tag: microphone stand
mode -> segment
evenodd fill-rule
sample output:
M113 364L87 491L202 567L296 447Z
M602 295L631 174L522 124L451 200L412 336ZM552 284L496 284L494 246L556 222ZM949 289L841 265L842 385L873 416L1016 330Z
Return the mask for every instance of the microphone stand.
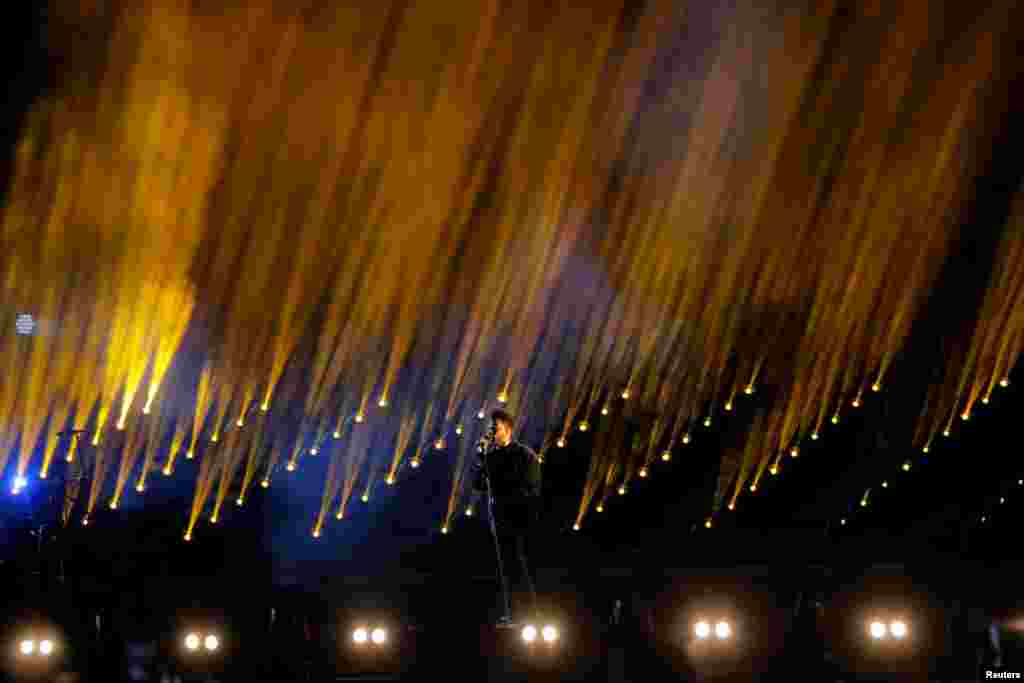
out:
M489 440L486 445L480 449L481 460L484 470L488 502L489 524L495 546L498 568L498 574L502 589L506 619L510 625L512 621L509 590L502 560L500 542L498 537L494 512L494 499L489 470L486 456L493 450L493 440Z

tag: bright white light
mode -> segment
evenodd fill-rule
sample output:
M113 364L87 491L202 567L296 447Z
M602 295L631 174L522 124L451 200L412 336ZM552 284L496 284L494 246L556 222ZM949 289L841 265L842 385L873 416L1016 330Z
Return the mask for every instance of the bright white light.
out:
M205 639L204 644L206 649L211 652L217 650L219 646L219 641L217 637L213 635L208 635Z
M695 629L695 633L698 639L705 639L710 635L711 629L709 624L705 621L701 621L696 624Z
M879 622L872 622L870 626L870 633L873 638L877 639L881 639L885 637L886 631L886 627L883 623Z
M22 335L31 335L35 330L36 326L36 322L32 315L23 313L17 316L15 325L17 334Z
M188 650L193 651L198 649L200 645L200 639L198 635L191 633L186 637L185 641L185 645Z
M366 629L360 627L355 630L353 634L353 639L355 643L360 644L366 643L368 638L368 634Z
M535 641L537 636L537 630L535 626L531 625L528 625L523 628L521 635L524 642L531 643Z
M546 625L542 630L542 637L545 642L552 643L558 639L558 631L554 626L550 625Z
M20 644L20 650L23 655L30 655L34 652L35 648L35 642L32 640L23 640Z
M28 482L26 477L20 475L15 478L14 483L14 488L17 489L25 488Z
M726 639L730 637L731 633L731 628L729 624L725 621L721 621L716 624L715 630L716 636L720 639Z
M890 632L895 638L900 639L904 638L907 633L907 627L905 623L901 621L895 621L890 624Z
M53 652L54 648L54 643L49 640L44 640L40 642L39 647L40 653L44 656L48 656Z
M372 641L376 644L380 645L385 643L387 639L387 631L383 628L378 627L373 630L371 636Z

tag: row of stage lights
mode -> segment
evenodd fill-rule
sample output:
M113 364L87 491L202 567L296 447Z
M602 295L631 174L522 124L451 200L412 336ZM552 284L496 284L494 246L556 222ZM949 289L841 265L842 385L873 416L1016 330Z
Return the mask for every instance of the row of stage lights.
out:
M853 506L853 511L869 507L872 488L868 488ZM931 449L931 440L922 447L922 462L926 462ZM900 466L901 471L905 473L910 472L913 466L912 460L907 459ZM879 487L886 490L890 489L890 479L884 479L880 482ZM999 381L998 385L1003 388L1010 387L1010 382L1008 378L1004 378ZM950 438L953 434L948 425L942 432L943 438ZM840 526L848 526L850 514L840 518ZM966 411L960 414L961 420L965 422L970 419L970 414ZM999 498L1000 505L1005 503L1005 494ZM989 401L988 397L984 397L981 402L987 405ZM981 515L981 522L985 523L987 515ZM1024 479L1020 479L1017 485L1024 485Z

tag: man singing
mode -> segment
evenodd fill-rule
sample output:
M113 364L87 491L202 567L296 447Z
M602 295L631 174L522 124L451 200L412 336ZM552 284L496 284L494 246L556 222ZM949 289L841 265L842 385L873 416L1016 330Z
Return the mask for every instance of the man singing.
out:
M516 622L512 618L523 619L528 609L536 607L536 593L527 560L527 541L538 518L541 483L541 465L538 455L527 446L513 439L514 418L503 409L492 412L494 442L489 451L482 455L479 470L473 482L474 491L488 493L488 480L490 484L492 527L500 556L500 567L505 583L503 590L511 590L512 614L508 614L509 604L505 603L506 613L499 621L499 625L510 626Z

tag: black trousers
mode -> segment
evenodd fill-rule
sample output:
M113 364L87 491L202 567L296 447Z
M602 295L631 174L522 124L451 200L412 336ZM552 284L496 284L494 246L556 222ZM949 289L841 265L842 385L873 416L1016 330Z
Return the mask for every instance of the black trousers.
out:
M494 520L498 544L500 551L502 569L509 592L513 617L518 619L536 608L537 598L536 587L532 570L530 540L534 533L538 519L537 505L533 500L526 498L496 500L494 504Z

